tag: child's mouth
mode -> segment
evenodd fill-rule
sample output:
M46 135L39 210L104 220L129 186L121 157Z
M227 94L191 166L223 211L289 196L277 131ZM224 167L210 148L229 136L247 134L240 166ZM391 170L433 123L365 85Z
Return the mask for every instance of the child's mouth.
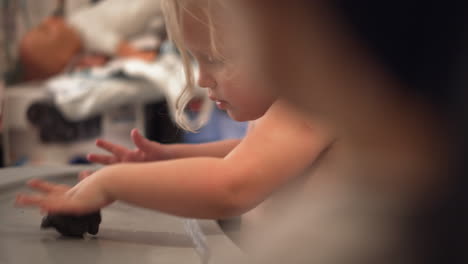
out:
M216 100L215 102L217 107L222 110L226 110L227 108L227 103L224 101Z
M217 107L222 110L226 110L227 108L227 102L220 100L214 100Z
M216 105L219 109L224 110L227 108L227 102L222 100L220 100L215 97L210 95L209 98L213 101L214 101Z

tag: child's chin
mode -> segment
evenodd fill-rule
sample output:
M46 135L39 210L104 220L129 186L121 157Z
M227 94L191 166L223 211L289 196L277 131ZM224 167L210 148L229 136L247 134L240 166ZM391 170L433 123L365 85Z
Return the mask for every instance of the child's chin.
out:
M226 110L227 113L231 119L235 121L240 122L252 121L257 119L261 117L261 115L259 116L247 115L235 112L235 111L230 110Z
M226 112L231 119L235 121L241 122L243 121L247 121L243 119L241 115L239 115L232 111L228 110L226 110Z

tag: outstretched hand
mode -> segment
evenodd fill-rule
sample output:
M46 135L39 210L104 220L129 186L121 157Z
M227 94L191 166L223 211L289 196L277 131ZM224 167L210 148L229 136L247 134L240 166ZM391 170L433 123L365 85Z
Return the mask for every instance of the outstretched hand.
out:
M17 206L24 207L28 206L40 208L42 213L55 214L63 214L82 215L96 211L112 203L112 199L106 195L101 186L98 182L94 180L97 177L90 177L90 178L83 180L73 187L66 185L52 183L37 179L30 180L27 184L30 188L36 190L37 192L33 194L29 194L21 193L17 195L15 203Z
M101 148L111 153L111 155L107 154L96 154L92 153L87 156L88 160L92 162L106 165L118 163L123 162L141 162L154 161L166 159L164 151L164 146L159 143L151 141L142 136L136 128L131 131L131 138L137 149L131 150L120 145L116 144L100 139L96 140L96 145Z

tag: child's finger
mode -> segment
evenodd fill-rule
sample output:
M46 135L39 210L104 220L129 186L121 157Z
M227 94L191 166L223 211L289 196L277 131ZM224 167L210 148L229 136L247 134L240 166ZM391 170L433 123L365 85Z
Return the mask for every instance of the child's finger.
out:
M155 143L142 136L139 132L138 129L133 129L131 132L131 137L136 147L144 152L150 152L154 151L155 146L154 145Z
M28 180L27 185L30 187L39 191L47 193L52 192L65 192L69 190L70 188L69 186L56 184L51 183L37 179L33 179L29 181Z
M117 157L109 155L97 154L88 154L87 157L88 161L105 165L109 165L118 162L118 161Z
M34 195L18 194L16 197L15 201L15 205L20 206L37 206L41 204L44 200L44 196L38 195Z
M44 196L36 195L18 194L16 197L15 204L16 206L25 207L29 206L36 207L40 207L41 211L41 214L50 213L71 213L79 210L75 209L69 205L67 207L67 199L60 198L48 199Z
M128 149L124 147L110 142L105 140L99 139L97 140L96 141L96 145L101 148L106 150L111 153L117 156L123 155L127 153L129 151Z
M50 214L57 214L57 213L77 215L77 216L89 213L95 210L95 209L88 208L78 201L70 199L47 199L42 202L40 206L42 211L44 211Z
M93 172L94 171L87 170L83 170L85 171L81 171L78 176L78 177L80 181L90 176Z

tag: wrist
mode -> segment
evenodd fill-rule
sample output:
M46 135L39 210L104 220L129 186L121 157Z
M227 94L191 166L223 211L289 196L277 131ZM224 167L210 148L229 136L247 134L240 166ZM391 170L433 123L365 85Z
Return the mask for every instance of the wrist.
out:
M116 165L107 166L94 173L92 177L89 177L91 181L93 181L91 184L98 187L104 198L106 200L110 202L117 200L117 198L114 192L113 191L112 185L115 184L115 179L117 175L116 173L119 171L120 164L116 164Z
M175 156L173 145L167 144L161 144L161 152L160 150L161 155L160 160L169 160L174 159L176 158L176 154Z

